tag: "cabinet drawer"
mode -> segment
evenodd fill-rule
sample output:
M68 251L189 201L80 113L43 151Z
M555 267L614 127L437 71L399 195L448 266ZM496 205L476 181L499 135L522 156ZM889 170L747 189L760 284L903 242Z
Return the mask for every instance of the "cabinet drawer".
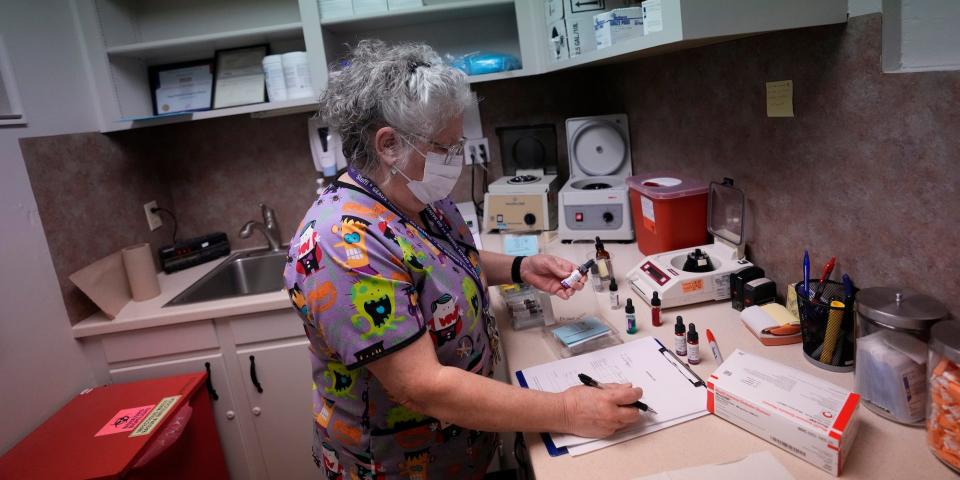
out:
M218 348L219 344L212 321L198 321L177 325L147 329L102 336L101 341L105 357L108 363L112 363L201 350Z
M301 337L305 336L303 322L294 310L290 308L268 312L262 312L254 314L231 317L228 320L236 344L241 345L256 342L271 340Z

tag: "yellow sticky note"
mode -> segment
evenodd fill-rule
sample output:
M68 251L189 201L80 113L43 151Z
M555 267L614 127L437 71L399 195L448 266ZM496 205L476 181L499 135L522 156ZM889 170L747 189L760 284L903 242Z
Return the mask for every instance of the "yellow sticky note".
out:
M767 117L794 117L792 97L793 95L793 87L792 80L783 80L785 81L766 82Z

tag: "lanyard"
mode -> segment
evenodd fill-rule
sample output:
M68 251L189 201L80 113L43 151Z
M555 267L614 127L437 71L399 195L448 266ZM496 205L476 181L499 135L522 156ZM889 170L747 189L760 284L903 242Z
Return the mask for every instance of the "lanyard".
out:
M431 205L427 205L425 212L431 224L440 231L455 251L456 255L448 255L454 262L468 273L477 286L478 291L484 304L486 303L486 293L480 277L479 266L474 268L463 248L456 242L451 234L453 229L440 219ZM412 225L429 241L440 250L447 252L442 244L436 241L433 236L423 230L420 225L408 218L387 198L379 187L358 171L350 166L348 173L352 179L384 205Z

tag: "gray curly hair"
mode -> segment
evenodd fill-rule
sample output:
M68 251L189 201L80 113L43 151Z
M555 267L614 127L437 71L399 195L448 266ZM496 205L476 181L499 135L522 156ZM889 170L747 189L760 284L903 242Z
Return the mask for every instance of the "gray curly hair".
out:
M380 127L391 126L405 133L432 140L451 119L459 115L475 101L463 72L444 64L438 53L425 44L409 43L389 46L380 40L362 40L352 49L348 62L331 76L319 102L319 114L342 139L344 155L352 166L368 176L375 174L380 163L374 145L374 134ZM407 159L410 149L406 142L401 142L402 157Z

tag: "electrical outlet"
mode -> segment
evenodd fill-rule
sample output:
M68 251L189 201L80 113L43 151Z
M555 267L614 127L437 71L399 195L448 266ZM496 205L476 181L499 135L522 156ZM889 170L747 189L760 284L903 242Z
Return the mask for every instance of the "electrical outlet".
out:
M489 144L487 138L483 137L476 139L468 139L464 145L464 165L470 165L474 163L488 163L490 157Z
M156 201L152 201L143 205L149 227L151 231L153 231L161 227L163 224L161 217L156 213L150 211L158 206Z

